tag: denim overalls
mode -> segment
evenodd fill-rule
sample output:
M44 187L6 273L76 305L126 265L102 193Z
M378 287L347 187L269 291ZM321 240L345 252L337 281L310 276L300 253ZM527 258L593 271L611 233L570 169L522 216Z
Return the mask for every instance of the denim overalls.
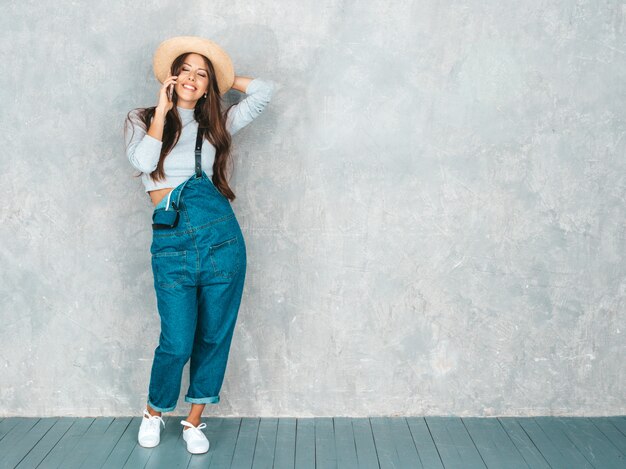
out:
M190 359L190 384L185 397L186 402L203 404L219 402L219 394L223 381L231 342L243 291L247 259L243 235L229 200L219 192L200 165L201 140L199 132L195 150L195 174L175 188L153 210L153 221L177 219L173 227L153 222L153 237L150 252L158 310L161 322L161 332L152 367L147 403L156 411L167 412L175 409L180 392L183 365Z

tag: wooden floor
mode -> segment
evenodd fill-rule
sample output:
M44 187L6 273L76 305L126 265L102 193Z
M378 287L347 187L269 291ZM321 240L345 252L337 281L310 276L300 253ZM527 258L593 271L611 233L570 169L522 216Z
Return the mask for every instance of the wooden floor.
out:
M166 416L160 445L152 449L141 448L136 441L141 417L111 418L0 418L0 468L64 468L214 468L402 468L568 468L626 468L626 416L594 418L575 417L489 418L428 417L314 418L205 418L210 446L209 453L191 456L186 450L179 417Z

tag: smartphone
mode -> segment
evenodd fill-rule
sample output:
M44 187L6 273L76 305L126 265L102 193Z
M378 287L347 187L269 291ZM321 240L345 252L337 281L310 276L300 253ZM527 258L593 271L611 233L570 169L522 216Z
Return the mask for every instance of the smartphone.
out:
M173 86L174 86L173 84L168 87L168 98L171 102L172 101L173 91Z

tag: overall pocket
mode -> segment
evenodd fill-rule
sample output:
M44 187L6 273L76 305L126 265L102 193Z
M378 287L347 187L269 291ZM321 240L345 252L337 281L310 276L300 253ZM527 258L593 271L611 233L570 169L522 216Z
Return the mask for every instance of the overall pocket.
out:
M186 272L187 250L183 251L169 251L159 252L152 254L152 267L155 280L158 286L162 288L173 288L179 285L184 281Z
M241 266L241 248L239 237L236 236L209 247L209 253L214 273L218 276L225 278L232 278L239 270Z

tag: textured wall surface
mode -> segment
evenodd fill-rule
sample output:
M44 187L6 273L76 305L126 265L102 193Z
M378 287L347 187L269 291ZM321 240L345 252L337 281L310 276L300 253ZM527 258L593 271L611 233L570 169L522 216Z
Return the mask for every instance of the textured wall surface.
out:
M4 2L0 22L2 133L0 224L0 415L140 415L146 398L151 362L160 332L149 255L152 207L124 153L122 126L128 109L157 104L158 84L151 70L152 53L161 40L176 35L202 35L218 41L231 55L237 75L264 76L278 85L266 112L235 137L234 209L246 238L248 257L246 285L219 406L208 406L205 415L315 416L336 415L609 415L626 413L625 371L626 245L626 60L626 7L623 1L376 1L256 2L176 2ZM177 413L185 413L186 368ZM227 100L240 99L233 90Z

